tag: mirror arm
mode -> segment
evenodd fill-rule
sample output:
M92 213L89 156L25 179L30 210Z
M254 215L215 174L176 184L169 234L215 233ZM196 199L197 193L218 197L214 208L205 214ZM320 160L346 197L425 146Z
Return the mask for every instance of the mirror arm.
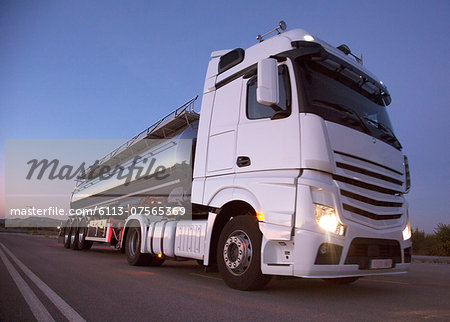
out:
M277 112L271 117L271 120L281 119L289 116L290 115L290 111L285 110L281 110Z
M278 63L284 62L288 59L284 56L277 55L273 55L268 58L273 58L277 60Z
M284 110L278 105L276 104L271 104L270 106L275 112L279 112Z

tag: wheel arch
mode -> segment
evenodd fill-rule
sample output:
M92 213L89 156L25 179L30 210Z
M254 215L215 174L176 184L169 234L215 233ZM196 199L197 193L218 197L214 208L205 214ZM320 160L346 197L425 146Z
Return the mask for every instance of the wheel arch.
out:
M209 200L206 204L211 207L218 208L223 208L228 204L232 202L238 201L242 201L250 205L257 211L261 209L261 205L257 197L249 190L245 188L239 187L228 187L217 191Z
M217 247L219 238L222 231L228 221L235 217L245 215L256 216L256 211L253 205L248 202L244 200L232 200L225 204L219 209L213 225L209 248L208 265L216 265Z

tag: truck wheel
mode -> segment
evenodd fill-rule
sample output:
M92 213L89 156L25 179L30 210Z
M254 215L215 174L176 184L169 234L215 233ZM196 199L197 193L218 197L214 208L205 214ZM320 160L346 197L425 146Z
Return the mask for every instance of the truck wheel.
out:
M332 278L322 279L326 282L330 284L339 285L343 285L350 284L358 280L360 278L358 277L346 277L344 278Z
M261 249L262 233L260 232L256 218L252 216L244 215L235 218L228 222L223 229L219 238L217 252L217 261L219 272L227 285L232 288L240 290L254 290L263 288L270 280L271 276L262 274L261 269Z
M84 219L82 222L81 220L78 230L78 238L77 249L80 250L87 250L91 248L93 244L93 241L86 240L87 233L88 229L87 227L87 223Z
M152 258L150 254L145 254L140 252L141 242L141 232L140 228L136 227L130 227L126 239L125 251L127 258L129 264L135 266L141 266L150 264Z
M71 223L69 219L68 219L65 224L65 225L63 233L64 241L64 247L66 248L70 248L70 241Z
M161 266L165 261L165 259L163 258L159 258L150 254L149 254L150 256L148 257L150 257L147 263L148 266L152 266L154 267Z
M78 229L79 229L78 225L78 221L76 219L72 221L70 232L70 248L73 250L78 250L77 246L78 244Z

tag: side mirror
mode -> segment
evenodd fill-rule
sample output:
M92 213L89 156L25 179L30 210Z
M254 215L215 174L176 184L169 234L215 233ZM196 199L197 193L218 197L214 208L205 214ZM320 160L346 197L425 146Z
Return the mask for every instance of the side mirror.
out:
M256 94L257 102L264 105L269 106L278 105L279 101L279 94L278 71L277 60L272 58L268 58L262 60L258 62L257 71L257 85Z

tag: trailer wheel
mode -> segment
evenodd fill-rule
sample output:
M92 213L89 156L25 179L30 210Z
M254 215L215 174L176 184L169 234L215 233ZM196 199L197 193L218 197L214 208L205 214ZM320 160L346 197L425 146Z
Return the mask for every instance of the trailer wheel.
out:
M70 234L70 248L73 250L78 250L77 244L78 246L78 229L79 231L78 222L75 218L72 223L71 225Z
M326 282L330 284L339 285L345 285L350 284L358 280L360 278L358 277L345 277L343 278L330 278L322 279Z
M217 260L219 272L227 285L232 288L240 290L254 290L263 288L270 280L271 276L262 274L261 269L261 248L262 234L258 226L256 218L252 216L245 215L234 218L226 224L219 238L217 252Z
M71 223L69 219L68 219L65 224L63 233L64 239L64 247L66 248L70 248L70 241Z
M93 241L86 240L87 232L88 231L87 222L86 220L82 220L80 223L78 230L78 238L77 249L80 250L87 250L91 248L93 244Z

